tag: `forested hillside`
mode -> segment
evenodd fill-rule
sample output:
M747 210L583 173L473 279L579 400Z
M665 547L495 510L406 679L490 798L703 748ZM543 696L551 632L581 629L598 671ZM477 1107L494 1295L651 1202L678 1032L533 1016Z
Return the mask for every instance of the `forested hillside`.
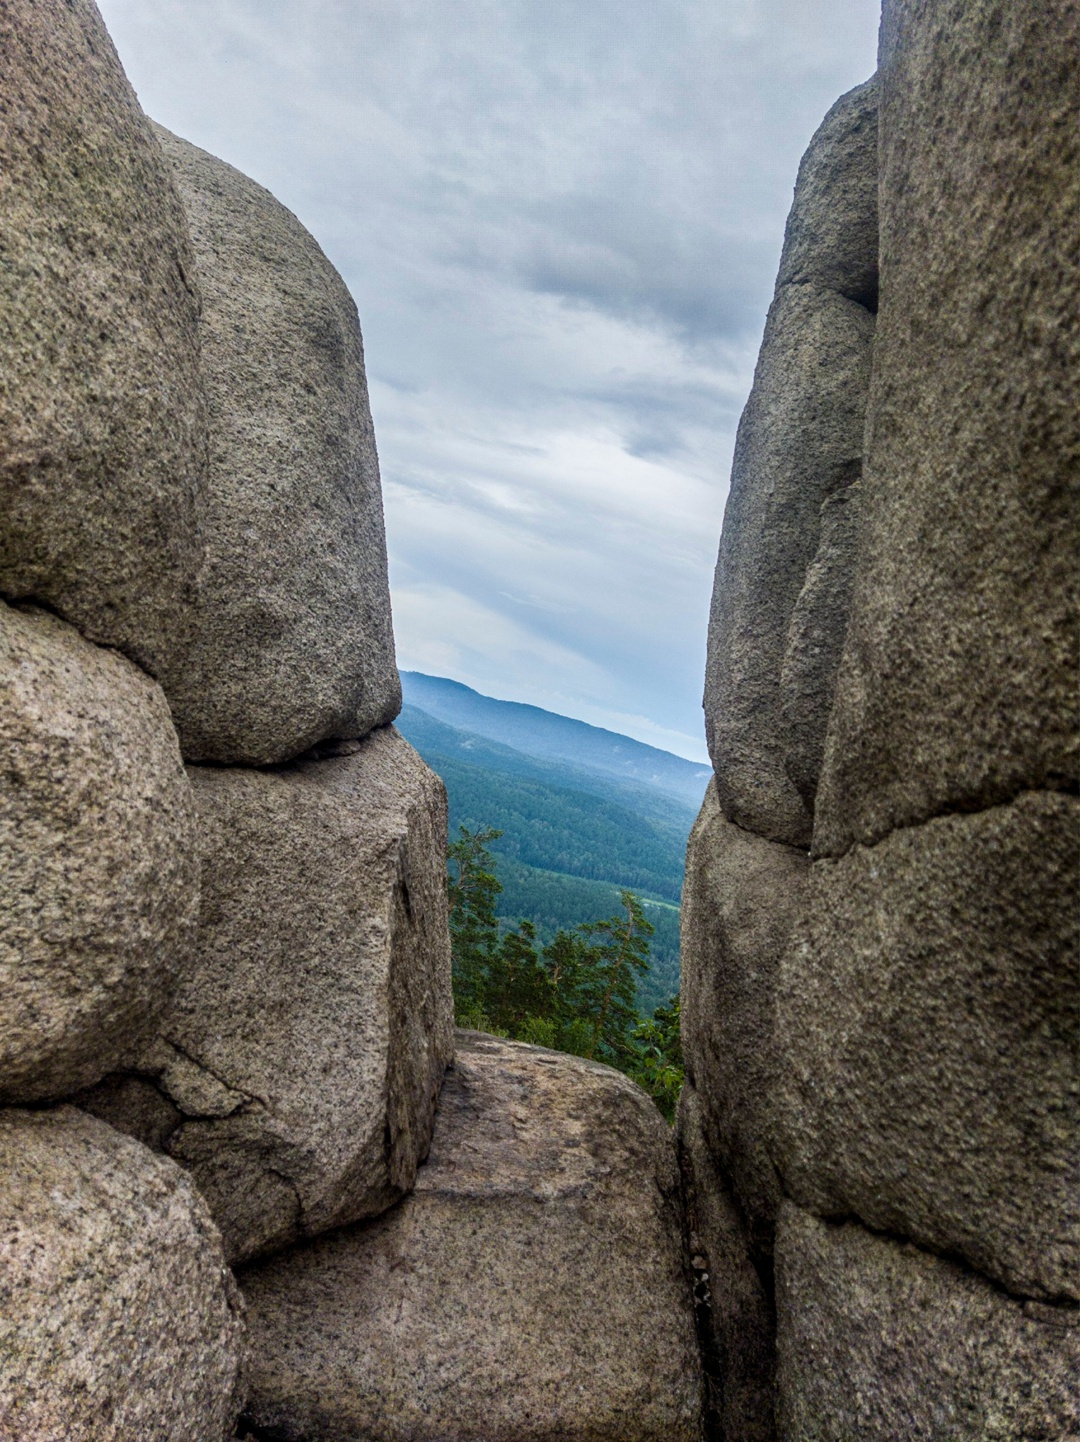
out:
M639 985L639 1004L646 1013L677 990L679 971L679 903L686 841L697 808L645 782L534 756L439 721L416 706L406 705L396 725L448 785L451 837L459 826L498 828L503 834L493 845L503 890L498 906L499 916L512 924L524 919L534 922L543 941L558 931L617 912L620 892L626 886L641 895L654 928L651 973Z
M401 674L405 702L449 725L479 737L504 744L524 754L619 779L672 797L697 813L711 772L707 764L700 764L617 733L532 706L489 698L458 682L404 670Z

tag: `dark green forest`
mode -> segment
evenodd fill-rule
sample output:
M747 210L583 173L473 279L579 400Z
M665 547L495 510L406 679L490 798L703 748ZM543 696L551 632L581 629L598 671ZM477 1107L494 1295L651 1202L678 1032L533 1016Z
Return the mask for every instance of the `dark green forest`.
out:
M608 916L619 908L621 888L616 885L540 870L507 860L498 853L498 841L492 847L497 856L498 875L504 889L498 901L498 915L514 925L524 918L533 922L541 942L549 942L558 930L573 928L581 922ZM646 1015L680 989L679 908L671 903L640 894L645 915L654 927L648 971L638 979L638 1005ZM464 822L473 830L475 823Z
M615 804L584 793L525 778L511 777L443 757L439 757L439 769L452 799L451 832L460 824L485 824L502 831L496 853L527 866L586 879L608 881L619 878L625 886L675 903L679 902L683 861L680 838Z
M639 897L626 888L618 895L619 908L609 916L558 931L544 944L529 920L512 927L500 925L495 908L502 889L491 847L500 834L489 828L473 831L463 825L449 846L447 879L455 1012L457 1024L600 1061L624 1071L648 1092L669 1121L673 1120L683 1076L678 996L671 996L649 1016L642 1016L637 984L649 971L652 929Z
M439 722L414 706L405 706L397 725L448 786L451 838L462 825L475 832L492 827L503 834L490 844L502 889L495 906L504 927L530 921L542 945L550 942L558 931L609 916L619 908L621 890L630 889L639 897L653 930L649 968L638 980L638 1010L647 1015L679 989L679 902L686 841L695 812L686 803L646 785L535 757Z

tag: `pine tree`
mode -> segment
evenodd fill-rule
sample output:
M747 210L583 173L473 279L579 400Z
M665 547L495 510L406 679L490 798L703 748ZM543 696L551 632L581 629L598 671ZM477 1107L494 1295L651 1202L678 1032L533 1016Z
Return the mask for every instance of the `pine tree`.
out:
M502 888L495 873L489 846L502 832L488 827L473 833L461 825L458 840L449 846L447 882L455 1009L459 1022L476 1025L484 1015L490 966L499 946L499 930L495 907Z
M496 1027L517 1037L529 1018L549 1019L554 1009L554 991L536 945L536 931L532 923L524 920L517 929L508 931L503 935L488 967L488 982L485 1000L485 1010Z
M456 1016L460 1024L605 1062L628 1073L653 1096L664 1115L671 1121L683 1078L677 997L643 1021L636 1009L637 978L648 970L649 938L655 930L645 916L641 899L627 889L620 894L624 913L559 932L540 950L534 925L524 920L516 929L501 930L495 909L501 889L489 847L502 834L491 827L472 832L463 826L448 852L448 892Z
M624 1068L635 1061L632 1032L640 1020L636 1006L637 977L648 972L649 941L655 927L645 918L641 900L627 889L619 895L625 914L582 925L578 930L586 940L578 1013L591 1023L592 1033L587 1056Z
M630 1075L652 1096L661 1111L669 1121L673 1121L678 1100L684 1080L684 1067L681 1040L680 997L675 994L666 1003L656 1007L653 1017L642 1020L633 1033L639 1050L639 1062Z

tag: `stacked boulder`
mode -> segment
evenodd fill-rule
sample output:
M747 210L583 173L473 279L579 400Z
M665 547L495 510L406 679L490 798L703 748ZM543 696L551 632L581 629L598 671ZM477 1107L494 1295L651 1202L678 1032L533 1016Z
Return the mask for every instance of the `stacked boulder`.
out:
M221 1438L235 1416L242 1327L239 1303L207 1204L182 1168L71 1107L45 1106L133 1062L156 1033L194 940L199 906L199 819L159 674L168 648L185 642L200 564L207 433L191 243L170 173L91 3L0 5L3 182L0 246L0 459L5 500L0 555L3 773L0 789L0 979L4 996L0 1040L0 1435L32 1442L63 1438Z
M242 1402L242 1301L227 1264L384 1210L411 1188L430 1141L436 1099L452 1049L443 786L389 725L398 708L379 482L356 311L343 283L293 215L236 171L153 127L142 114L92 0L6 0L0 7L5 189L0 214L0 459L5 497L0 549L0 723L5 758L0 793L0 973L5 999L0 1025L0 1435L16 1438L217 1440L231 1435Z
M710 1274L717 1402L727 1437L813 1442L883 1439L1045 1439L1080 1435L1080 1283L1076 1066L1078 817L1075 557L1080 530L1077 415L1080 192L1080 38L1075 7L885 0L878 77L834 106L804 159L753 393L741 425L715 588L706 702L716 778L691 839L684 916L683 1019L689 1081L679 1123L697 1249Z
M539 1049L464 1035L455 1066L445 877L446 809L444 787L391 726L401 701L393 648L380 487L356 309L340 277L295 217L252 180L145 119L91 0L0 0L3 190L0 196L0 464L6 501L0 537L0 1155L0 1437L27 1442L222 1442L240 1429L314 1442L334 1436L699 1442L701 1369L674 1138L647 1097L618 1072Z
M342 280L295 217L261 187L213 157L155 127L190 225L207 404L208 462L203 524L206 550L190 638L165 667L165 687L185 756L202 857L202 911L191 957L165 1022L131 1067L115 1068L78 1101L88 1110L184 1162L210 1204L235 1263L384 1209L408 1191L429 1143L436 1095L451 1052L448 943L444 896L445 800L441 784L388 723L401 705L394 661L379 480L355 306Z
M846 621L846 600L861 499L863 435L877 303L877 81L870 81L837 102L814 137L802 164L752 392L740 424L712 607L706 688L707 731L715 773L689 843L683 904L682 1017L687 1073L678 1126L689 1180L694 1246L710 1276L716 1409L723 1436L763 1442L773 1435L774 1341L772 1266L776 1223L784 1188L769 1145L768 1110L776 1067L774 1024L780 960L805 903L814 796Z

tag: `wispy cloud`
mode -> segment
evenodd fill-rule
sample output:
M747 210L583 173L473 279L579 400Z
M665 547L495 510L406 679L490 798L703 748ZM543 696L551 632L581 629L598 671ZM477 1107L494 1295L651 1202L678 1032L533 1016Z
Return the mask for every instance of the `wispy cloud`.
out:
M872 0L282 0L101 0L101 8L146 109L167 125L254 175L300 215L344 274L360 306L384 480L399 656L404 666L446 673L498 696L532 701L701 757L700 694L709 588L737 416L748 388L799 155L832 98L871 73L877 19Z

